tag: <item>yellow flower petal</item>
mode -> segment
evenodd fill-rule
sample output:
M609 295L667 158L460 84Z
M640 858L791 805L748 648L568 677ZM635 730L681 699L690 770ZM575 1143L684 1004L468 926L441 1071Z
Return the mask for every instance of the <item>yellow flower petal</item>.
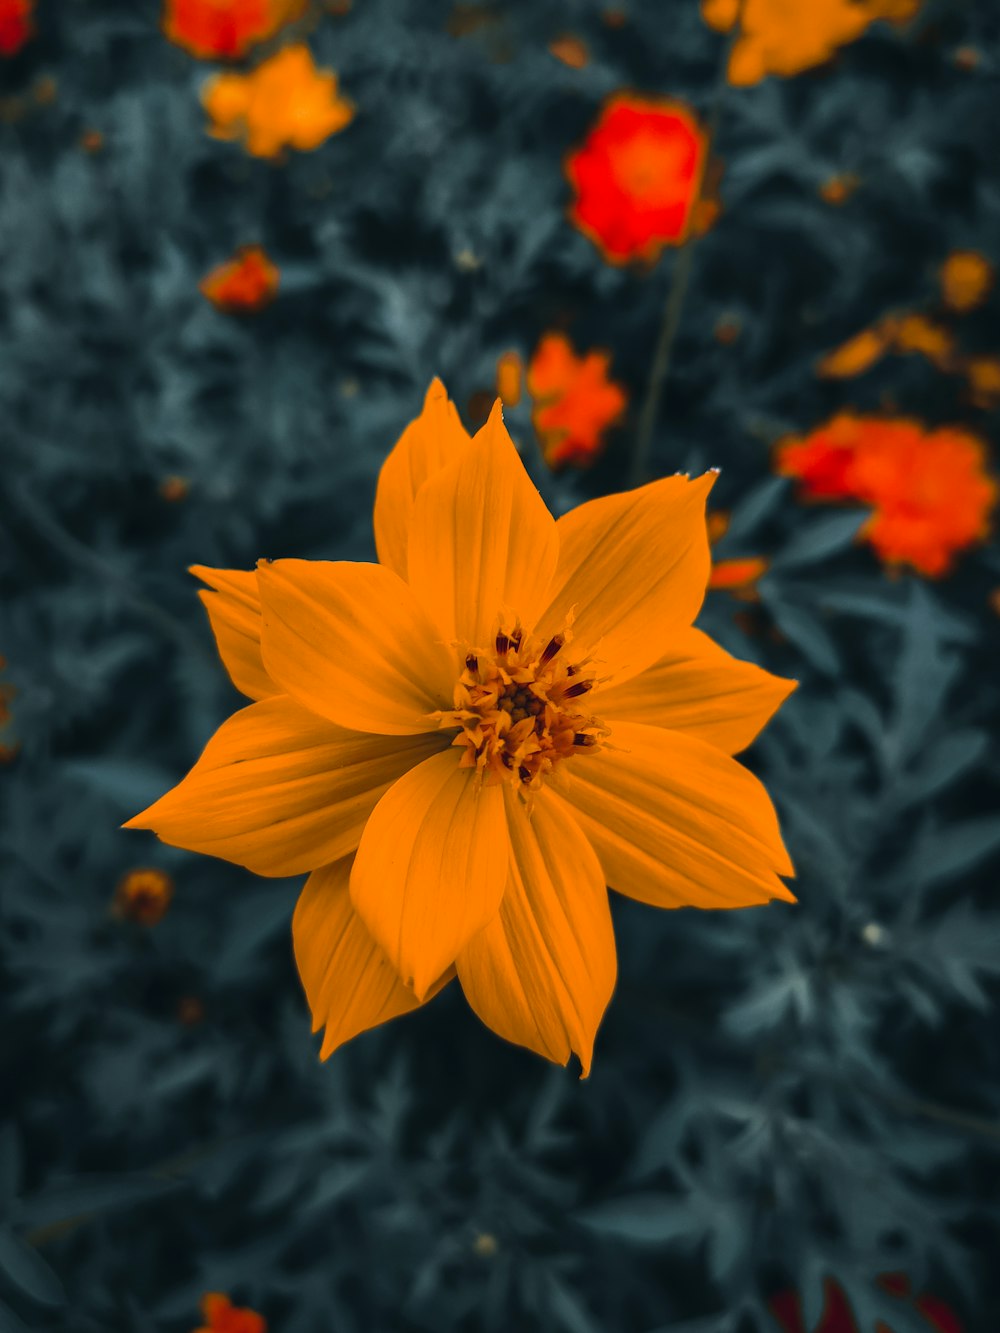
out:
M189 774L174 788L124 827L152 829L168 844L230 860L262 875L291 876L339 859L356 848L368 817L382 795L402 774L447 742L444 736L382 737L348 731L316 717L285 696L276 696L244 708L222 724Z
M658 907L732 908L752 905L775 897L795 901L778 876L795 874L778 830L777 818L765 789L751 773L721 751L694 736L634 723L614 722L608 749L579 761L561 789L599 857L610 886L623 894Z
M413 993L403 985L383 952L377 947L351 903L349 886L352 858L348 857L310 874L295 909L292 926L294 952L299 973L313 1019L313 1032L326 1028L319 1058L325 1060L336 1048L362 1032L422 1006ZM427 994L431 999L455 973L451 968Z
M506 877L509 844L502 792L498 787L485 787L471 770L459 768L457 755L452 751L430 757L402 777L378 803L364 830L351 878L351 896L360 916L403 980L421 999L468 942L497 913Z
M749 746L783 701L795 690L797 682L780 678L754 664L734 658L700 630L690 629L678 632L669 653L652 666L625 683L602 690L595 696L594 707L606 722L630 721L689 733L733 755Z
M420 488L429 477L458 458L471 442L441 381L435 377L428 389L420 416L409 424L383 464L378 481L374 511L374 532L379 561L403 578L407 578L409 525L415 498Z
M488 421L459 460L431 477L417 495L411 519L408 572L410 584L446 640L473 646L486 646L496 634L498 617L518 618L528 634L547 598L558 550L555 523L528 477L505 428L498 399Z
M374 564L283 559L257 566L263 613L262 655L268 673L280 686L311 711L351 729L386 734L412 734L436 729L437 724L427 714L453 706L453 690L459 666L456 656L442 645L440 635L404 582L390 570Z
M617 968L615 943L604 875L598 859L564 804L543 792L528 818L523 802L509 788L506 800L511 843L510 871L498 915L465 946L457 961L459 979L471 1007L497 1034L565 1066L572 1051L580 1057L583 1078L589 1073L596 1031L614 989Z
M681 476L668 477L633 491L592 500L570 511L557 522L561 549L550 604L539 621L539 635L561 631L570 612L574 612L574 650L591 651L618 683L638 674L667 653L678 630L690 626L702 604L711 568L704 510L706 498L717 474L707 473L693 481Z
M209 585L213 591L200 590L198 594L207 610L221 660L236 688L252 699L257 700L279 693L278 688L266 673L261 658L260 641L261 623L260 602L255 571L215 569L194 565L188 571Z

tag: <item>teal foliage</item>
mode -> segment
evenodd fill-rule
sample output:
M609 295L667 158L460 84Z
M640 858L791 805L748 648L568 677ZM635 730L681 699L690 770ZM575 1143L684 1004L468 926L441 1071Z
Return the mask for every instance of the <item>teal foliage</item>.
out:
M675 253L649 271L610 268L567 220L562 156L591 125L604 95L625 85L684 99L709 116L725 43L699 20L697 0L632 0L622 27L607 24L598 1L486 4L462 36L440 0L357 0L346 17L318 13L307 40L359 109L352 126L315 151L262 162L205 134L198 88L211 69L163 40L153 2L39 0L36 39L0 66L0 638L19 753L1 769L0 1330L52 1333L185 1333L205 1290L222 1290L265 1314L274 1333L635 1333L774 1330L768 1299L779 1289L800 1289L811 1333L829 1275L846 1289L862 1330L929 1327L875 1281L892 1271L949 1301L971 1333L995 1328L1000 1056L995 1036L1000 944L997 716L1000 621L987 602L1000 573L995 547L968 553L944 582L889 576L853 538L862 515L803 506L769 468L769 444L847 407L894 410L996 436L998 416L962 400L960 381L898 356L849 384L816 380L815 359L892 307L927 306L947 251L973 247L1000 261L996 9L931 0L906 32L879 26L820 70L723 94L718 144L724 213L700 244L651 455L657 474L722 466L715 499L733 515L720 555L770 558L756 605L711 593L699 623L732 651L802 683L747 759L774 796L798 873L799 902L736 913L660 912L615 899L620 978L586 1082L492 1036L451 988L424 1011L361 1037L320 1066L290 948L297 881L259 881L240 868L170 849L118 825L179 779L238 699L225 678L186 566L251 567L259 556L372 559L371 506L378 466L438 373L473 426L501 354L564 327L579 347L606 346L632 406L590 473L544 474L523 403L506 420L554 511L622 487ZM197 282L239 244L263 243L283 274L274 305L242 320L212 309ZM115 882L136 863L168 870L177 893L165 920L147 930L109 914ZM962 324L971 351L995 352L997 298ZM592 53L581 71L557 63L546 44L569 26ZM841 209L822 202L816 187L847 171L862 185ZM168 504L158 488L173 473L190 481L186 498ZM721 316L739 318L743 336L726 347L713 334ZM184 997L198 998L202 1021L179 1021ZM971 72L952 58L965 45L983 57ZM85 130L104 136L100 152L80 149ZM32 91L52 75L54 102Z

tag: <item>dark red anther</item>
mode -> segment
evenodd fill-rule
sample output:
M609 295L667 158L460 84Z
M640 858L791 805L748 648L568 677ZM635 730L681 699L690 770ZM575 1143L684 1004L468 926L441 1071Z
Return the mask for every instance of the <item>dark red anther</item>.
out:
M530 781L531 777L530 770L524 765L520 765L518 771L519 776L522 782L526 783Z
M475 654L471 653L466 656L465 665L467 670L474 673L478 671L478 660Z
M495 643L496 652L502 655L506 653L510 646L510 638L502 631L497 634Z
M509 637L512 645L517 652L520 649L523 636L523 631L520 627L516 627L511 632Z
M590 747L596 745L596 737L583 733L575 733L573 742L574 746L583 747Z
M545 665L551 661L561 650L565 643L565 638L560 634L556 634L550 640L543 651L540 658L539 665Z
M589 691L593 685L593 681L583 680L575 683L567 688L564 692L564 698L570 698L577 697Z

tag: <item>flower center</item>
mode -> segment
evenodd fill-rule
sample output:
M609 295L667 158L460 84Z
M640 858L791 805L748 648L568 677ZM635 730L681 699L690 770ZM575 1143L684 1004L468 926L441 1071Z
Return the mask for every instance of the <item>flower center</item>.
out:
M525 797L538 789L560 761L578 755L593 754L609 731L585 709L588 694L597 682L589 660L572 662L565 651L571 637L569 627L546 642L525 638L519 624L512 629L499 628L490 650L470 650L454 691L454 709L438 714L441 728L460 728L452 744L464 748L459 766L478 769L487 786L508 780Z

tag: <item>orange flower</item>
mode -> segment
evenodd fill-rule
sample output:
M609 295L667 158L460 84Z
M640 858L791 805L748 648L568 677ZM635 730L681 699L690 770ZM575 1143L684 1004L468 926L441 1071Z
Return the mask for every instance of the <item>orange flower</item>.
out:
M956 312L965 313L975 308L984 302L993 284L995 275L992 266L984 256L974 251L960 251L951 253L943 264L939 275L942 295L945 305Z
M705 163L707 137L690 108L681 103L644 98L620 92L607 101L598 120L581 147L566 157L565 171L578 196L569 211L570 220L595 243L609 263L621 264L637 259L653 261L665 245L681 244L690 232Z
M1000 357L976 357L965 362L962 368L966 376L972 401L978 407L989 410L1000 404Z
M890 328L894 350L903 353L921 353L938 368L945 370L951 366L953 351L953 339L946 329L920 313L912 313L901 317L891 323Z
M504 352L498 359L496 378L496 392L505 407L515 407L520 403L522 392L522 384L524 369L520 354L516 350Z
M200 1303L204 1321L193 1333L266 1333L267 1325L263 1317L249 1308L233 1306L228 1296L220 1293L207 1293Z
M36 0L0 0L0 56L9 57L17 53L34 33L33 14Z
M529 364L527 378L529 392L534 400L533 421L547 464L555 470L569 463L585 465L593 461L603 449L604 433L622 415L628 398L622 386L608 379L610 354L592 351L578 358L565 335L552 333L542 338Z
M731 757L749 744L794 685L728 654L692 625L710 574L703 505L715 477L674 476L582 505L555 522L532 485L503 424L499 403L476 438L468 438L440 382L433 382L420 418L407 428L380 473L373 521L380 564L285 559L259 562L256 573L195 567L223 659L236 685L255 701L222 725L187 778L127 826L154 829L164 841L281 877L311 871L292 921L295 954L316 1027L326 1026L322 1057L359 1032L424 1004L456 975L474 1012L500 1035L563 1064L576 1052L587 1074L597 1027L615 986L616 954L606 886L653 906L741 907L792 896L779 877L793 873L769 798L757 779Z
M114 914L120 918L130 920L145 926L155 925L165 916L173 896L174 888L171 878L162 870L144 867L131 870L120 881L116 889L113 905Z
M259 245L242 246L232 259L211 270L199 284L199 291L219 309L231 313L246 313L262 308L274 298L279 284L279 271Z
M563 34L553 39L548 46L549 52L562 63L573 69L583 69L589 62L589 53L586 45L580 38L572 34Z
M769 567L769 561L762 557L746 557L719 561L713 564L708 587L713 590L727 590L744 600L757 600L756 583Z
M729 83L742 86L754 84L770 74L788 77L826 61L842 46L858 39L875 20L884 19L896 23L907 22L919 10L920 0L810 0L806 5L800 0L743 0L741 13L741 0L702 0L702 17L708 25L719 31L728 32L739 22L740 31L731 53L728 74Z
M271 37L285 24L299 17L305 10L307 0L164 0L162 23L164 35L196 57L206 59L237 58L245 55L252 46Z
M864 330L821 359L817 366L817 374L823 378L849 378L863 373L879 361L891 345L887 327L883 324Z
M310 152L351 122L355 113L352 104L338 94L336 73L316 68L310 49L302 43L283 48L248 74L219 74L207 82L201 97L212 124L209 132L219 138L242 141L250 154L272 158L288 147Z
M986 471L986 450L980 439L953 427L928 432L917 422L904 419L879 419L843 413L802 439L785 440L776 447L775 468L780 474L800 478L805 497L821 499L848 498L873 506L874 513L860 531L882 560L890 565L907 564L929 577L939 577L951 571L957 553L987 538L990 530L990 515L998 496L998 485Z

